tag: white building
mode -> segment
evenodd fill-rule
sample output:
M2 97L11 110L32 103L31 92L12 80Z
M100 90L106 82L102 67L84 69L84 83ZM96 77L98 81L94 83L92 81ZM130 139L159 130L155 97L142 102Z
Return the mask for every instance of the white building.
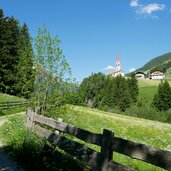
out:
M166 78L165 77L165 75L163 71L161 70L154 70L154 71L150 73L150 79L158 80Z
M135 77L137 80L144 79L145 79L145 75L146 76L144 72L139 72L141 71L135 73Z

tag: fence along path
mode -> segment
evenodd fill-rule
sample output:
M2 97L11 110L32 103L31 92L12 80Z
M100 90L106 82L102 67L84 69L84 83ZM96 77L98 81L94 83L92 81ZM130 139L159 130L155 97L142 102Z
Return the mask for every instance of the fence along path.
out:
M10 102L6 101L8 102L0 102L0 110L5 109L7 109L15 107L19 107L20 105L20 107L27 106L29 105L30 101L16 101Z
M99 134L90 132L76 127L72 125L59 121L39 115L31 110L27 110L26 114L27 116L27 128L30 129L42 137L47 139L54 147L58 146L61 149L74 156L92 168L92 170L99 171L114 171L112 170L121 171L134 171L134 169L129 168L113 161L113 152L117 152L135 159L141 160L164 169L171 171L171 152L150 147L146 146L146 145L134 142L121 138L115 137L113 132L109 130L105 129L103 130L103 134ZM88 143L94 144L100 146L102 151L98 152L84 145L67 138L58 133L63 132L74 136ZM54 132L39 126L43 124L52 128L54 128ZM59 131L57 134L56 130Z

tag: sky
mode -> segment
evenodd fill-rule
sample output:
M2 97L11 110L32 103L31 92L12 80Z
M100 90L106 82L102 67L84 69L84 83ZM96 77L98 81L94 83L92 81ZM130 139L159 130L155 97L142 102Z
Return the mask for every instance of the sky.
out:
M121 66L125 73L127 73L142 66L151 59L155 57L171 51L171 5L170 0L33 0L0 0L0 8L3 9L5 16L12 16L19 21L21 25L25 22L28 26L31 37L36 37L38 28L43 27L44 23L52 36L58 36L62 40L61 47L66 58L72 70L72 77L81 82L84 78L89 76L93 73L101 72L106 73L115 66L117 56L120 56Z

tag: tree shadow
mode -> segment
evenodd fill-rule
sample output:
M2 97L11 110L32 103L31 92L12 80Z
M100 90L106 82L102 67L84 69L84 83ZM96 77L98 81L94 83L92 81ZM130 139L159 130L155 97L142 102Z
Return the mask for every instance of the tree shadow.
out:
M41 148L39 142L38 144L29 142L24 142L22 146L22 147L15 149L14 150L13 145L4 147L4 150L10 153L10 156L15 159L18 164L26 171L40 170L43 171L83 171L87 170L83 163L82 163L76 159L69 155L63 152L64 151L54 150L50 145L46 144L44 144ZM4 169L10 166L5 165L7 166L3 166L3 170ZM14 151L11 154L10 151ZM1 167L0 165L0 169L1 171Z
M9 156L3 149L3 148L0 147L0 170L5 171L13 170L18 171L22 171L22 170Z

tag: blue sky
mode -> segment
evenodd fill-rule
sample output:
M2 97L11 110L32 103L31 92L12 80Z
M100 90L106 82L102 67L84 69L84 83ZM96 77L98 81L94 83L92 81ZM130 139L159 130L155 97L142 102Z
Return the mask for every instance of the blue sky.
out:
M122 69L127 73L132 68L139 68L154 57L158 56L171 51L171 5L170 0L33 0L0 0L0 8L3 9L6 16L13 16L20 21L20 25L25 22L28 25L31 36L35 37L37 33L37 29L45 24L52 35L58 35L62 41L61 46L64 54L72 69L72 76L80 82L83 78L88 76L95 72L102 72L106 73L108 66L115 66L116 56L120 55Z

